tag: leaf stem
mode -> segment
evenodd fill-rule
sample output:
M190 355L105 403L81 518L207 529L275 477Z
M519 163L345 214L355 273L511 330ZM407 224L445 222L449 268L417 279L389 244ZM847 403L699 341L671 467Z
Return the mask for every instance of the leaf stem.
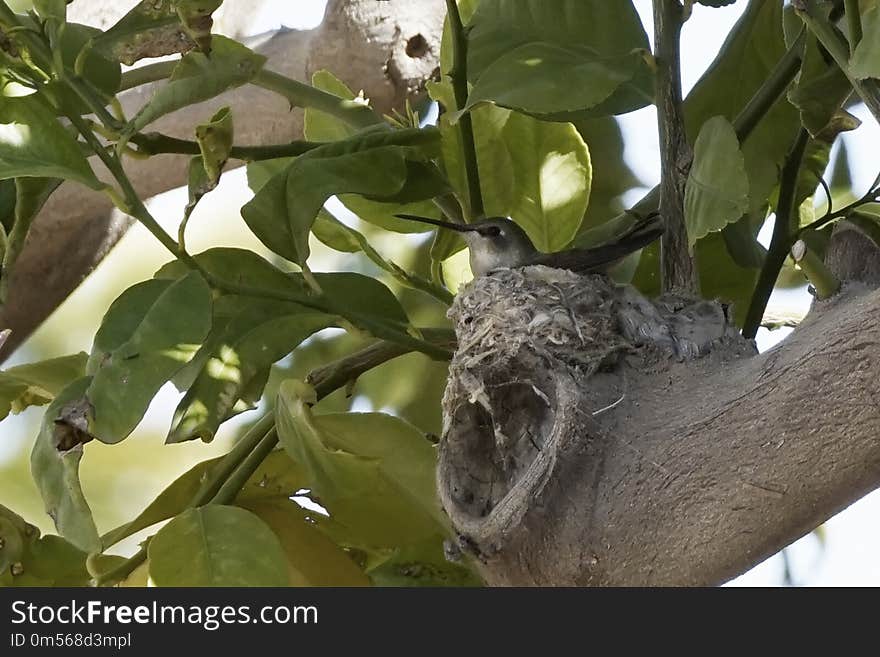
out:
M839 280L831 271L817 254L811 250L803 240L796 240L791 249L792 258L812 285L815 291L815 295L818 300L828 299L839 291L841 284Z
M231 158L249 162L287 157L298 156L327 144L327 142L293 141L285 144L277 144L261 146L232 146L230 153ZM138 151L146 155L169 154L197 155L201 153L198 143L194 141L176 138L156 132L139 133L132 136L128 141L138 146Z
M689 251L686 223L684 213L684 191L693 156L684 127L680 65L680 35L684 17L684 9L678 0L653 0L655 30L657 113L661 155L661 176L659 208L664 220L665 231L661 239L661 279L663 292L676 291L692 295L699 292L698 274L693 255Z
M467 60L467 39L458 6L456 0L446 0L447 8L447 16L452 37L452 54L453 62L449 74L452 84L456 106L454 110L461 110L466 106L468 97ZM484 217L485 211L481 188L478 163L472 117L469 113L464 113L458 121L462 139L463 157L468 189L469 221Z
M794 239L793 221L797 214L795 205L798 180L805 150L809 140L809 133L802 127L784 163L780 177L779 196L777 204L775 221L770 245L745 318L742 334L749 340L755 337L771 294Z
M122 75L119 93L140 86L169 78L180 60L176 59L136 67L124 72Z
M293 107L307 107L322 111L354 127L363 128L384 123L382 119L370 107L363 103L344 99L304 83L263 68L251 81L251 83L285 97Z

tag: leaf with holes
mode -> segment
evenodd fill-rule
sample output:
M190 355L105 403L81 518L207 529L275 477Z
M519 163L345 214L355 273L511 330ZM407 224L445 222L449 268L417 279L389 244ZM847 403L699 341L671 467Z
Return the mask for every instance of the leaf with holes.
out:
M85 552L99 551L101 545L91 511L83 493L79 478L79 464L83 454L83 443L91 438L82 433L81 402L91 382L90 376L76 380L61 391L47 409L31 454L31 469L35 483L40 491L46 511L53 520L60 535Z

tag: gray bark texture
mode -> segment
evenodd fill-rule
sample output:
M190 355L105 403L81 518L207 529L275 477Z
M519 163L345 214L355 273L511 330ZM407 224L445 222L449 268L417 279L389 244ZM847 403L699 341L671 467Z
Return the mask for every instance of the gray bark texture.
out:
M328 69L365 95L379 113L390 113L393 108L402 109L407 98L416 98L439 64L439 46L445 7L443 0L422 0L416 4L401 0L330 0L323 24L311 31L284 30L266 38L253 48L268 57L268 69L307 82L315 70ZM41 322L47 318L94 269L130 226L131 219L114 211L105 196L72 183L65 183L52 197L30 230L24 249L11 273L8 303L0 310L0 328L13 331L0 351L0 359L8 356ZM183 138L192 138L195 126L224 104L232 107L238 145L283 143L302 138L302 111L291 109L285 99L253 86L245 86L206 103L186 108L157 121L150 129ZM125 167L143 199L185 185L188 156L162 155L143 161L128 160ZM108 27L136 2L80 1L71 6L70 20ZM234 35L242 30L250 9L255 11L260 3L247 0L227 0L225 31ZM153 94L154 84L122 94L121 100L129 117ZM107 181L109 177L93 158L96 173Z
M472 556L490 585L714 585L733 578L806 533L880 484L880 417L876 403L880 390L876 356L880 347L880 256L874 244L852 228L837 231L826 259L845 282L838 296L815 304L808 318L780 345L761 355L729 325L727 308L718 303L671 297L648 301L631 288L615 286L602 276L584 276L538 267L498 272L476 280L458 296L451 312L460 339L444 401L444 423L438 477L441 500L457 532L459 548Z

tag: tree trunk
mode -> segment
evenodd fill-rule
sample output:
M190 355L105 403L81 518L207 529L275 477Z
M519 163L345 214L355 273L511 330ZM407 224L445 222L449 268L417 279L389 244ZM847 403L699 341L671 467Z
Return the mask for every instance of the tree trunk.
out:
M444 403L444 432L440 446L440 498L458 534L460 548L474 557L482 574L491 585L714 585L735 577L809 531L880 484L880 374L877 357L880 338L880 257L875 244L851 228L836 233L827 261L846 282L837 297L815 304L809 316L783 343L761 355L729 325L727 308L718 303L671 298L648 301L630 287L617 287L601 276L583 276L537 267L501 272L475 280L456 300L452 313L459 339Z

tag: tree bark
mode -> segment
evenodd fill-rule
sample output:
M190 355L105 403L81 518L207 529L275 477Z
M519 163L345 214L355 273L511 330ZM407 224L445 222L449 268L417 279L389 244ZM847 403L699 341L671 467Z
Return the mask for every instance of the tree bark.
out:
M420 2L416 8L404 0L330 0L323 25L311 31L283 30L253 48L269 58L267 68L306 82L317 69L328 68L357 90L362 89L380 115L403 107L406 99L416 99L439 64L439 46L445 9L443 0ZM130 218L113 211L105 196L72 183L65 183L53 196L33 224L22 253L11 273L8 301L0 311L0 328L9 328L13 332L0 351L0 359L7 357L95 268L132 223ZM233 107L237 143L247 145L281 143L302 138L302 111L292 110L284 98L248 85L203 104L186 108L160 120L149 128L178 137L191 137L196 125L224 104ZM185 184L188 156L164 155L141 161L126 161L126 169L144 199ZM70 19L103 24L125 12L131 3L74 3ZM156 85L148 85L120 95L129 117L150 97ZM99 177L109 178L92 158ZM236 25L227 25L229 33L237 33ZM259 4L240 0L243 5Z
M722 304L668 297L649 302L630 288L617 288L605 279L537 268L501 272L477 280L456 300L453 313L461 346L453 361L446 396L439 471L440 497L458 534L460 548L474 556L483 577L492 585L714 585L735 577L809 531L880 484L880 418L876 404L880 388L876 356L880 341L880 256L873 242L849 228L837 231L827 261L845 283L839 295L815 304L808 318L781 344L761 355L729 325L727 309Z

